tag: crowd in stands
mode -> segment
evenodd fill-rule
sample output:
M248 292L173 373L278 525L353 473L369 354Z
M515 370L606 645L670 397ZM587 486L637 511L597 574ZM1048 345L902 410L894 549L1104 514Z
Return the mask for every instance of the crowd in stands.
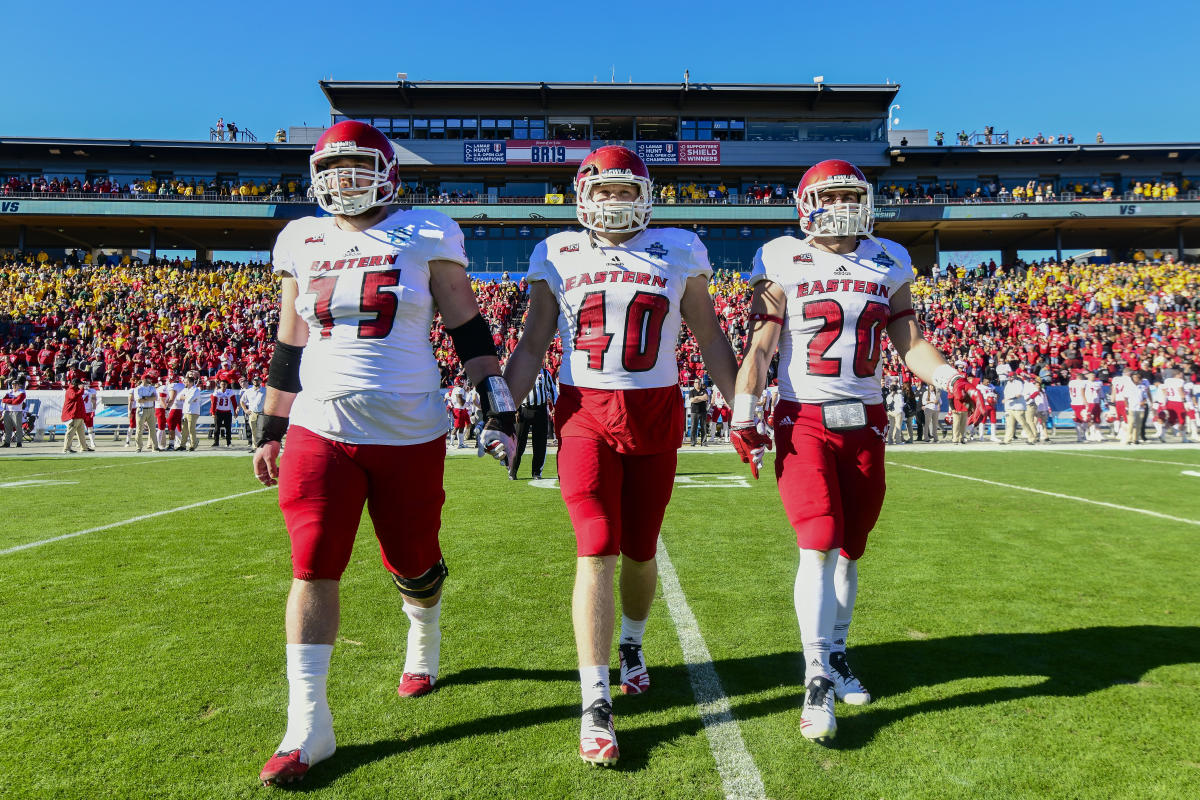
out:
M1181 192L1191 191L1194 185L1190 179L1182 178L1178 186L1174 181L1158 179L1136 180L1129 183L1125 194L1109 181L1069 179L1053 182L1032 180L1010 184L993 181L971 185L961 185L958 180L941 182L935 181L891 182L878 186L878 197L887 202L930 202L937 196L969 202L995 201L1000 202L1053 202L1057 200L1176 200Z
M274 180L216 181L176 178L165 179L149 178L136 179L128 183L115 182L106 177L94 179L43 176L33 180L11 177L0 183L0 195L34 194L50 197L74 196L125 197L136 199L155 197L167 199L187 198L225 200L249 200L253 199L298 201L310 199L308 179L291 178Z
M224 370L243 376L264 375L271 356L277 319L278 283L268 264L194 264L183 260L98 266L74 257L54 262L42 255L0 254L0 378L25 374L32 388L58 387L75 376L102 388L126 388L148 371L176 375L195 370L204 379ZM928 337L966 373L1000 382L1016 371L1036 376L1047 384L1066 383L1073 369L1095 370L1103 379L1137 367L1151 375L1172 368L1191 373L1200 362L1200 267L1156 259L1140 250L1131 261L1112 264L1035 263L1004 266L994 263L953 267L916 280L911 291ZM519 338L528 292L524 278L474 282L475 293L503 357L511 353ZM750 287L739 272L716 271L710 289L720 323L738 352L744 344ZM430 338L447 386L460 377L461 369L447 333L438 320ZM706 377L697 344L685 327L678 349L680 383ZM885 374L909 377L892 350L884 358ZM547 360L553 372L561 362L561 345L556 342Z

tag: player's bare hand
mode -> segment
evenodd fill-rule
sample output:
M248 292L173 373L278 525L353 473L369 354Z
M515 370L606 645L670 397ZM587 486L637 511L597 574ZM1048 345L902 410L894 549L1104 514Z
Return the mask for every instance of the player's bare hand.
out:
M279 472L278 461L281 443L277 441L267 441L257 448L253 457L253 468L255 477L267 487L277 485Z

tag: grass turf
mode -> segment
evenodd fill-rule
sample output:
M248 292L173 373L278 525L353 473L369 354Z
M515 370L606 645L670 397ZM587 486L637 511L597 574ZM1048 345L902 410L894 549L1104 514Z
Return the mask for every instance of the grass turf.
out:
M1187 519L1200 519L1195 450L1121 454L1122 461L1031 451L920 453L890 450L888 501L860 569L860 597L851 639L853 663L878 700L868 707L839 706L840 731L833 747L816 746L799 736L802 663L791 597L796 547L769 473L758 483L728 480L746 469L731 454L680 454L681 478L664 525L664 539L769 797L1200 797L1200 580L1194 557L1197 526L903 468L907 464L1151 510ZM282 614L290 573L287 539L271 490L0 556L5 588L0 619L0 797L262 797L254 777L286 726ZM407 625L365 523L343 583L343 617L329 685L340 749L298 789L315 797L720 797L723 793L665 603L656 601L645 641L654 685L649 695L614 702L622 759L617 770L588 769L576 756L579 698L568 610L575 549L558 492L508 480L494 464L454 457L448 464L442 541L451 573L445 597L442 679L434 695L406 702L395 696ZM3 459L0 483L27 479L79 482L2 488L9 512L0 523L0 549L254 489L246 459Z

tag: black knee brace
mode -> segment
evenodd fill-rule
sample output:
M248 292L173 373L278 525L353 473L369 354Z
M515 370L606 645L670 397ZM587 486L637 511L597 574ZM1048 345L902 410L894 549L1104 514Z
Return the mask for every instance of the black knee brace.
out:
M443 559L434 564L430 569L420 576L415 578L407 578L391 573L391 577L397 588L404 597L415 599L427 599L436 595L440 590L448 574L448 570Z

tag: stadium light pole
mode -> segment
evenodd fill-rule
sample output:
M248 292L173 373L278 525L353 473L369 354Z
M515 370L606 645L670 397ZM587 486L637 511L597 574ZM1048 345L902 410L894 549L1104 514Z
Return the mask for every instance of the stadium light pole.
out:
M887 117L887 129L889 133L892 129L893 119L893 111L901 108L901 104L894 104L890 106ZM894 120L898 125L899 119Z

